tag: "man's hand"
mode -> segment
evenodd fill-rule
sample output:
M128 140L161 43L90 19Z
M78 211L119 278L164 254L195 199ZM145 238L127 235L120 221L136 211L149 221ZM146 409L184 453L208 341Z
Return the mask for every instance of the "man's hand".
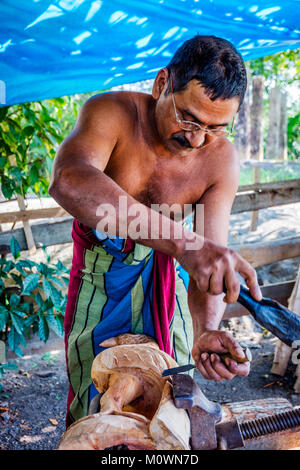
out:
M220 381L224 379L230 380L237 375L244 376L248 376L250 369L250 362L238 363L234 360L229 358L225 358L226 366L221 360L218 354L229 353L233 356L241 359L245 356L243 350L237 341L226 331L209 330L202 333L201 335L194 338L194 343L192 353L196 365L202 376L208 380Z
M235 303L238 299L240 288L240 283L236 275L236 271L244 278L253 298L259 301L263 298L257 280L256 270L245 260L235 252L208 239L204 239L203 248L195 250L183 250L177 258L182 267L187 271L194 280L200 292L206 292L213 295L218 295L224 292L224 285L226 289L226 295L223 300L228 303ZM198 236L195 232L195 243Z

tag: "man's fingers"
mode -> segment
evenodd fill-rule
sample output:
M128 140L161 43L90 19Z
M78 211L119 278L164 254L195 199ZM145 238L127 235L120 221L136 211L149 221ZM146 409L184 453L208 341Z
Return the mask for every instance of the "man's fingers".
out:
M245 357L245 354L243 349L240 345L238 341L233 338L228 332L224 331L220 336L220 341L222 346L225 350L229 352L232 357L241 358L241 359Z
M223 377L218 374L214 369L213 365L212 364L210 355L208 353L205 353L201 354L201 363L205 372L206 376L208 376L210 380L220 381L223 380Z
M235 374L230 372L221 360L219 356L217 354L213 354L211 355L211 359L213 366L213 367L216 372L220 376L227 380L232 380L235 376Z
M224 302L229 303L233 303L237 302L240 290L240 283L238 279L234 270L230 268L225 274L224 278L224 282L226 289L226 294L223 300Z
M222 273L213 273L210 278L209 283L209 288L208 292L213 295L217 295L222 293L223 291L223 278L221 274Z
M235 361L229 358L226 358L225 361L226 365L228 369L232 374L242 376L246 376L249 374L250 368L250 364L249 362L243 363L238 363Z
M198 363L197 361L197 367L202 376L207 380L211 380L210 376L209 376L204 367L200 359Z
M237 270L243 277L250 291L250 293L254 299L258 301L262 300L262 295L261 290L258 284L257 277L257 275L255 269L250 266L244 259L240 258L239 264L237 268Z

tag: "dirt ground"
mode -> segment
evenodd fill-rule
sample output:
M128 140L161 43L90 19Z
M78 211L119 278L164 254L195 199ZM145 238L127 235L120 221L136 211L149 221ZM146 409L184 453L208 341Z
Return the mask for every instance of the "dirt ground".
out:
M22 359L11 354L6 358L17 365L18 369L6 372L1 380L3 391L0 395L0 450L56 450L65 428L65 415L68 385L65 363L63 340L52 334L45 345L37 337L29 342ZM195 379L207 397L222 404L232 402L272 397L286 398L295 406L300 406L300 395L293 391L295 365L290 363L285 377L274 376L270 373L276 339L270 334L264 335L261 327L248 316L237 319L232 319L222 322L221 327L230 331L237 339L246 342L251 351L253 358L250 374L247 378L236 377L231 381L223 381L218 383L205 381L197 371ZM279 238L299 235L300 227L299 205L292 205L260 211L260 224L257 232L249 234L249 214L239 214L231 218L230 244L251 243ZM299 266L300 258L298 258L262 267L257 270L260 284L264 284L286 280L295 279ZM54 261L60 259L67 264L71 262L72 246L68 244L49 248ZM40 249L35 258L44 257Z

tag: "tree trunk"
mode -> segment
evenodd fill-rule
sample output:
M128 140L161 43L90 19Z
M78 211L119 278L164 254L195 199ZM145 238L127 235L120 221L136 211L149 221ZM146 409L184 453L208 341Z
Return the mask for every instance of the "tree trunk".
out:
M250 149L251 159L263 161L263 103L264 81L264 76L254 76L252 80L252 101L250 109L250 120L251 124L250 141Z
M243 103L238 113L237 120L235 127L235 145L239 154L241 160L246 160L250 159L250 118L249 95L249 88L248 86L246 91Z
M270 95L269 122L269 126L268 131L266 147L266 158L269 159L275 160L279 158L279 140L280 118L280 111L281 93L279 88L276 86L271 90Z
M278 158L283 160L287 160L288 158L287 147L287 114L286 110L287 104L287 96L285 93L281 92L280 109L280 120L279 141L279 154Z

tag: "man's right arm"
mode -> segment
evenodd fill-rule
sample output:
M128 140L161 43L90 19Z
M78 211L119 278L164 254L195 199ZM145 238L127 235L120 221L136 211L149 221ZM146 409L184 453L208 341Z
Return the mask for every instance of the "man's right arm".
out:
M83 106L73 131L64 141L59 148L53 164L49 193L67 212L84 224L95 229L101 218L96 214L100 204L109 204L115 208L115 216L106 214L105 219L109 227L115 227L115 235L127 238L128 234L128 226L136 217L136 211L140 210L139 219L143 227L148 227L148 235L144 239L140 238L135 241L173 256L180 255L185 230L181 225L160 214L153 215L153 210L142 204L124 190L111 178L103 173L113 151L118 144L121 134L126 132L127 111L122 103L118 103L112 96L101 98L92 98ZM170 227L170 237L163 239L162 227L163 223L168 223ZM126 197L127 212L119 210L120 196ZM159 222L154 230L152 225L152 239L151 235L151 221L155 217ZM182 239L175 238L175 228L177 234L182 231ZM131 210L133 204L135 211Z

